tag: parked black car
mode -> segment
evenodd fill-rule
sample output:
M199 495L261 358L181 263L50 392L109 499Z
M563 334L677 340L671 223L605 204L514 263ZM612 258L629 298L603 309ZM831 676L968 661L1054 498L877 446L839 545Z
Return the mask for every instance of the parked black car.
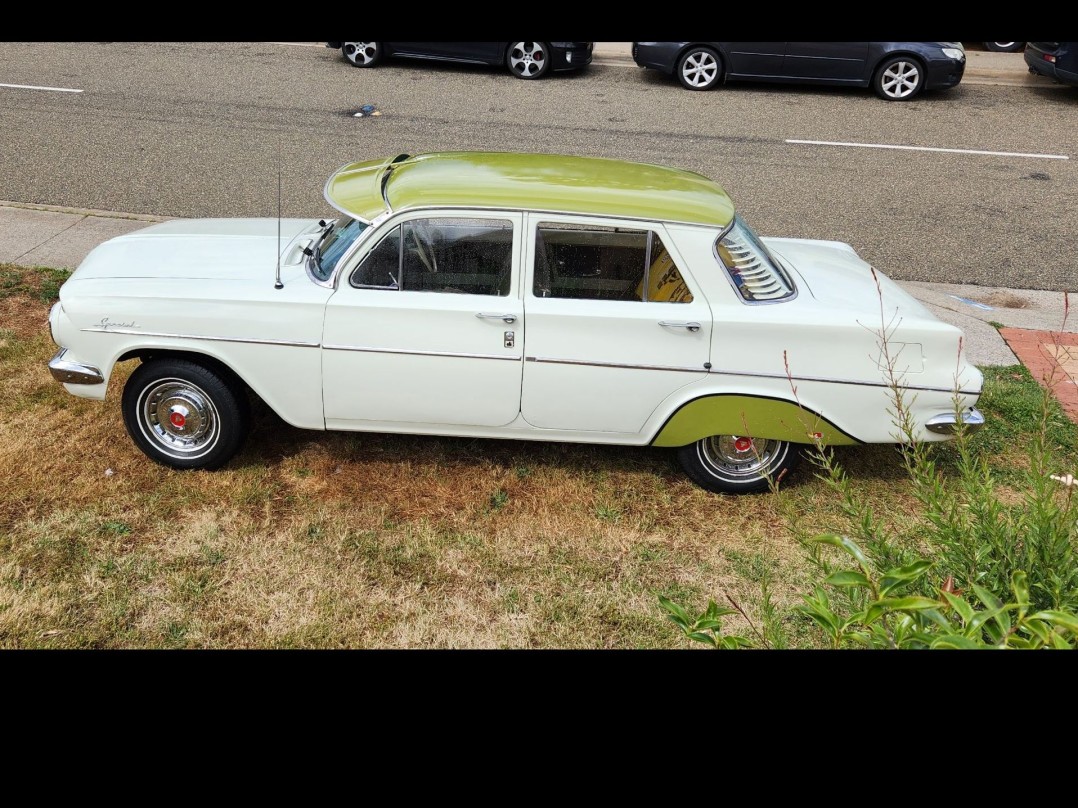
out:
M518 79L538 79L553 71L582 69L592 62L593 42L328 42L327 47L341 49L345 59L355 67L373 67L387 57L402 57L506 67Z
M676 77L685 88L692 90L709 90L723 82L748 81L872 87L878 96L889 101L911 100L922 91L950 88L959 84L964 74L966 60L963 45L957 42L632 42L632 56L640 67L656 69Z
M1059 82L1078 87L1078 42L1027 42L1023 57L1031 72L1054 79Z

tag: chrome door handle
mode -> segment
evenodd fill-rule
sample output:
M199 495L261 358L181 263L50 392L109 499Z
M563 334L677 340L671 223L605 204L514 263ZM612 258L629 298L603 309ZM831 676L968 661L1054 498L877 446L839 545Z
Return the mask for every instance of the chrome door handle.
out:
M475 315L477 318L484 319L493 319L500 320L508 324L514 323L517 317L513 314L497 314L480 312Z
M691 332L698 332L702 325L698 322L683 322L661 321L658 324L663 327L672 328L684 328Z

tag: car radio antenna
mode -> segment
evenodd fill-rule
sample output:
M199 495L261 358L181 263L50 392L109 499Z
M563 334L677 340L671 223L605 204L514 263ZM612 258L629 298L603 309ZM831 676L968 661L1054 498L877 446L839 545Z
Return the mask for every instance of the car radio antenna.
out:
M276 274L274 288L279 289L284 288L281 279L281 225L282 209L281 144L280 135L278 141L278 191L277 195L278 209L277 235L276 250L277 255L276 260Z

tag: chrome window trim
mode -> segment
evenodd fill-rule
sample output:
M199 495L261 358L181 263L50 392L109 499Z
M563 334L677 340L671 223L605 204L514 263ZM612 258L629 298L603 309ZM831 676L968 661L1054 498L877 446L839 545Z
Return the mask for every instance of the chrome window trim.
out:
M212 341L270 345L290 347L319 348L321 343L316 342L264 339L188 334L164 332L145 331L138 329L92 326L80 330L84 332L89 332L131 335L135 336L203 341Z
M711 231L718 230L717 226L673 219L643 219L614 214L569 212L551 209L456 205L445 206L424 206L408 207L382 213L370 220L370 226L356 241L352 249L339 260L333 275L332 288L336 289L345 264L353 257L354 252L367 237L367 233L380 228L385 221L391 217L415 214L438 214L455 211L472 212L501 213L510 216L524 214L542 216L558 216L570 219L603 219L633 223L637 228L645 230L654 230L656 225L673 225L686 226ZM734 225L732 220L720 233L720 238ZM341 209L336 208L352 218L358 217ZM522 237L526 235L522 230Z
M744 297L735 283L728 268L718 252L718 245L730 232L739 221L739 217L735 215L734 219L722 231L714 241L712 245L713 255L722 272L741 303L752 306L759 305L768 305L784 303L794 300L799 296L799 288L783 263L774 257L763 243L762 239L743 222L742 223L745 228L750 230L759 242L766 258L775 267L792 291L790 295L782 298L763 300L749 300Z

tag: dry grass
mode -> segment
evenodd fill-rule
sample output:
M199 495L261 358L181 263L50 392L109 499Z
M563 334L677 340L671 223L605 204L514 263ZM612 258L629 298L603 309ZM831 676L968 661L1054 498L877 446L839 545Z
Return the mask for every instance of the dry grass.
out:
M118 401L127 367L114 378L104 404L70 397L48 374L46 364L54 350L45 325L49 303L34 293L33 271L0 265L8 294L0 299L0 607L0 648L350 648L690 648L690 644L663 617L656 598L661 593L695 609L728 593L750 608L759 601L759 581L767 579L778 604L794 602L809 580L806 563L789 525L793 517L805 532L833 530L844 524L837 504L806 463L780 496L722 497L704 492L685 480L668 451L649 449L301 431L256 406L256 425L247 449L222 471L183 473L152 464L127 439ZM839 456L860 491L905 532L917 518L898 456L890 446L841 450ZM792 644L811 646L818 642L807 624L790 621L785 627ZM748 627L734 619L730 628L747 633Z

